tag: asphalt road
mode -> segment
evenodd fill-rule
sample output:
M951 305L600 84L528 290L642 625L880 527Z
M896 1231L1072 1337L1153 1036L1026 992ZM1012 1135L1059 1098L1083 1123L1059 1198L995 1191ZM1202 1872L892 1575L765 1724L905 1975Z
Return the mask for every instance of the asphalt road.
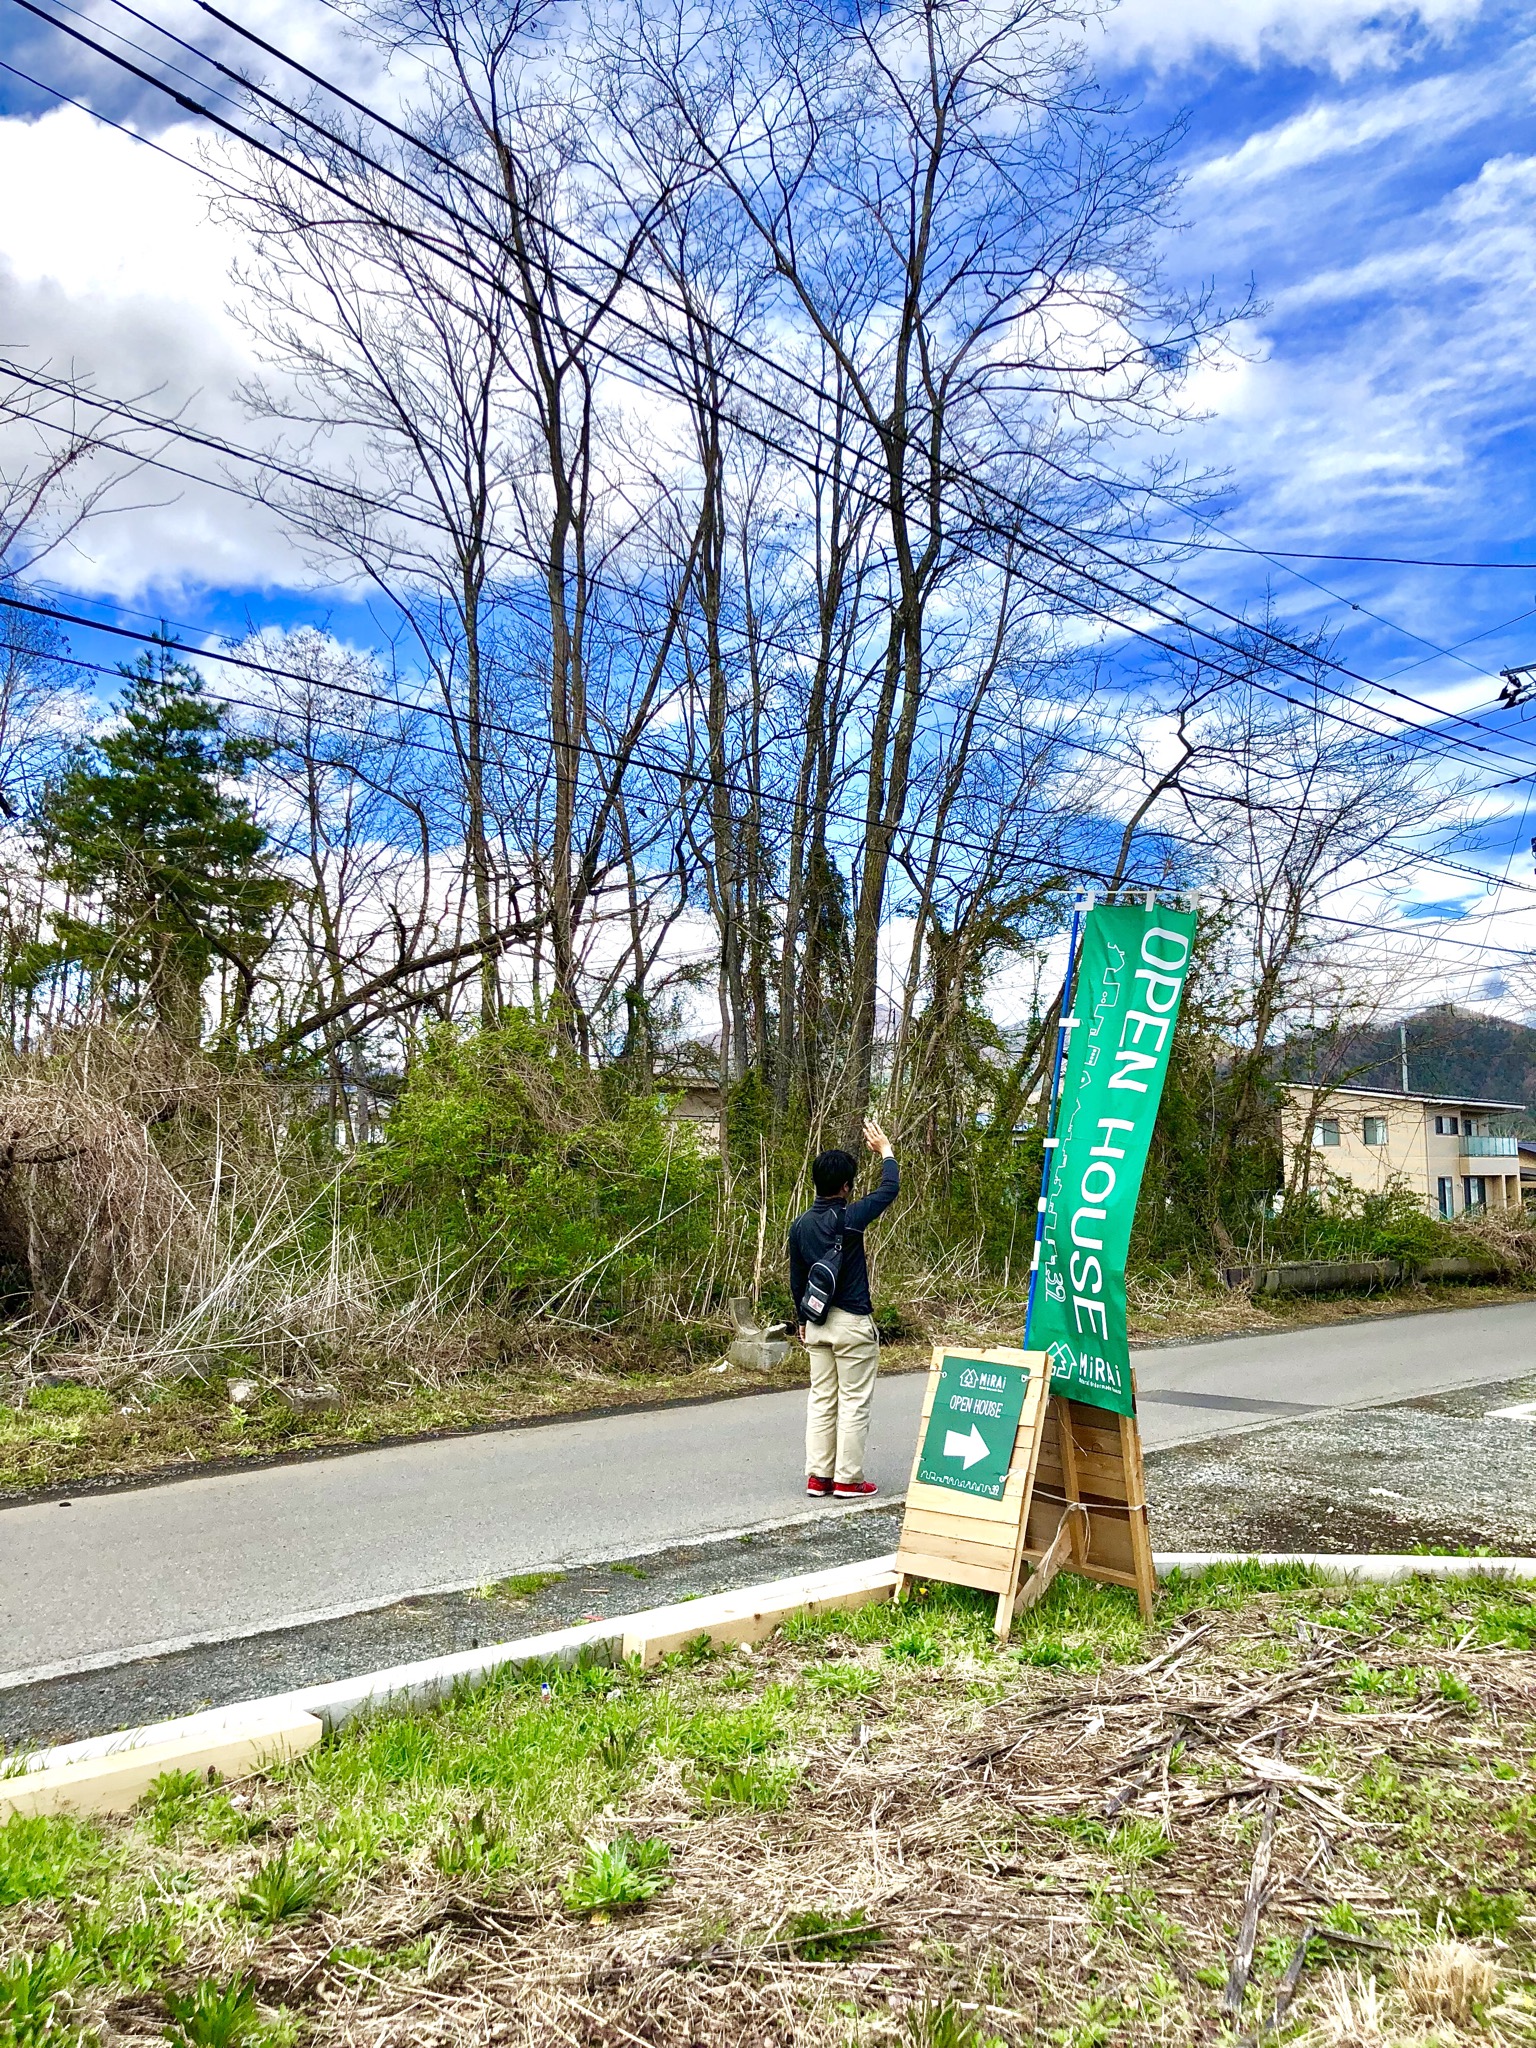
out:
M391 1447L337 1457L0 1509L0 1686L357 1611L419 1593L455 1590L521 1572L572 1566L776 1523L808 1507L799 1475L803 1393L790 1391ZM1517 1303L1150 1350L1137 1356L1143 1441L1149 1449L1183 1443L1331 1407L1360 1407L1521 1375L1536 1357L1536 1304ZM878 1383L867 1470L898 1491L909 1469L924 1382L919 1372Z

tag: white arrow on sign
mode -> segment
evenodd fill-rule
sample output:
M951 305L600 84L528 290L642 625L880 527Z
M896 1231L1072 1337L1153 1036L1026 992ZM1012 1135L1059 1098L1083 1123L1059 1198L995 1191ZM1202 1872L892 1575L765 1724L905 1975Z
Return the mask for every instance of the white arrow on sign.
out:
M947 1458L962 1457L964 1470L988 1455L989 1446L973 1422L968 1435L953 1430L947 1431L943 1456Z

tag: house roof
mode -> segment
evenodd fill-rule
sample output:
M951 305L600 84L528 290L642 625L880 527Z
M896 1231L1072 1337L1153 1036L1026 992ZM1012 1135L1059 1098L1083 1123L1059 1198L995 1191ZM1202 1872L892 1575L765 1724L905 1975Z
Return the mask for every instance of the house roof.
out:
M1294 1093L1310 1092L1328 1097L1339 1096L1354 1096L1384 1101L1402 1101L1455 1109L1524 1113L1527 1106L1521 1102L1499 1101L1475 1098L1469 1095L1446 1092L1429 1095L1382 1089L1367 1089L1292 1082L1284 1084Z

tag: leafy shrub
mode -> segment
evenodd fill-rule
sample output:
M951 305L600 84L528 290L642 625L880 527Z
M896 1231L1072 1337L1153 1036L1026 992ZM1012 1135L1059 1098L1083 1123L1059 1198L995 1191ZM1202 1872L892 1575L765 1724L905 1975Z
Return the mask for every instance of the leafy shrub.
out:
M98 1906L80 1915L70 1923L70 1944L82 1978L91 1983L108 1985L130 1992L148 1992L183 1962L186 1944L167 1913L159 1913L124 1922L114 1922L106 1908Z
M863 1909L857 1909L846 1915L830 1917L813 1910L795 1915L789 1923L785 1938L803 1959L815 1962L844 1960L887 1939L883 1929L869 1922Z
M1398 1179L1379 1191L1368 1191L1343 1181L1333 1182L1325 1192L1289 1197L1270 1234L1271 1255L1278 1258L1338 1260L1395 1260L1411 1266L1459 1248L1455 1234L1425 1212L1421 1198Z
M732 1766L712 1774L702 1786L702 1797L706 1810L722 1805L740 1805L763 1811L780 1810L787 1805L799 1775L791 1765L757 1761L748 1764Z
M97 1830L70 1817L11 1815L0 1827L0 1909L38 1898L67 1898L73 1893L77 1873L100 1852Z
M238 1976L222 1987L212 1978L200 1979L188 1994L170 1994L166 2001L173 2023L165 2035L175 2048L235 2048L259 2030L259 2016L254 1993L247 1981Z
M564 1902L573 1913L598 1913L641 1906L672 1882L667 1869L671 1848L661 1839L623 1835L607 1845L591 1844L563 1890Z
M1434 1899L1423 1917L1430 1926L1445 1923L1456 1935L1471 1939L1493 1935L1508 1937L1521 1919L1524 1907L1524 1894L1517 1892L1489 1893L1470 1883L1459 1895Z
M910 2048L1001 2048L1000 2037L984 2030L980 2014L966 2011L952 2001L912 2006L903 2017L903 2031ZM1074 2040L1087 2040L1086 2035L1073 2035ZM1095 2041L1108 2038L1095 2033L1092 2037Z
M504 1832L487 1814L484 1808L479 1808L470 1816L452 1824L433 1846L432 1859L440 1874L452 1877L470 1877L507 1867L516 1858Z
M323 1902L331 1887L329 1872L312 1858L286 1849L258 1869L251 1879L236 1895L239 1908L255 1919L271 1926L281 1919L301 1917Z
M0 2041L8 2048L63 2048L82 2039L79 2030L64 2024L60 2007L66 2008L71 1988L79 1973L78 1965L63 1943L55 1942L42 1951L19 1954L0 1964Z
M445 1026L431 1034L417 1057L381 1140L363 1165L366 1202L377 1228L400 1235L411 1249L471 1254L479 1270L514 1297L538 1294L586 1275L602 1300L620 1307L655 1270L689 1265L707 1249L715 1224L716 1167L700 1153L690 1130L667 1119L659 1096L635 1096L610 1109L597 1077L547 1029L521 1012L511 1012L495 1029L467 1035Z
M81 1386L35 1387L28 1396L26 1406L33 1412L66 1416L102 1414L109 1412L112 1404L107 1394L100 1389Z
M156 1839L163 1841L198 1808L207 1790L206 1781L197 1773L187 1769L160 1773L149 1785L138 1804Z

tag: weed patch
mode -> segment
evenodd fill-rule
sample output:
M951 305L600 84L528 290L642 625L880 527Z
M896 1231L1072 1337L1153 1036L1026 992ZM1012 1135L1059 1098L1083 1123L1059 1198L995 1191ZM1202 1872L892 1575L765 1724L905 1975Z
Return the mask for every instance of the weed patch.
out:
M594 1914L642 1906L669 1884L670 1846L659 1839L637 1839L627 1834L608 1844L588 1846L586 1854L563 1888L564 1903L573 1913Z
M1519 1590L1484 1582L1337 1588L1292 1573L1224 1573L1179 1583L1149 1634L1128 1596L1067 1578L998 1646L987 1597L934 1585L905 1603L802 1620L754 1651L677 1656L655 1673L595 1664L511 1673L417 1716L379 1713L250 1785L212 1789L190 1774L166 1774L122 1822L10 1821L0 1832L0 2039L6 2048L97 2048L114 2040L167 2039L182 2048L335 2048L386 2037L397 2048L479 2048L487 2040L692 2043L701 2048L922 2048L1153 2048L1222 2037L1218 2011L1273 1783L1279 1785L1258 1944L1235 2039L1287 2000L1279 2041L1526 2039L1535 1909L1528 1758L1536 1748L1536 1657L1509 1639L1527 1614Z

